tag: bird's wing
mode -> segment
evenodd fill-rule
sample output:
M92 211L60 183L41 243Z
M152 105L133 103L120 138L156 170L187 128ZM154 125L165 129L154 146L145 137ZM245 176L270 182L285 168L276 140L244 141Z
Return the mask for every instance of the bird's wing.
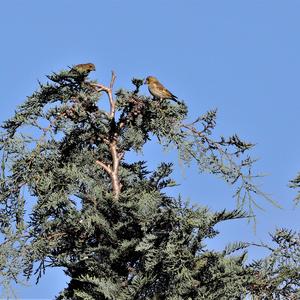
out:
M161 83L157 81L158 82L155 82L156 87L161 90L167 90Z
M159 82L157 82L156 85L159 90L167 97L171 97L169 98L175 97L176 99L176 96L174 95L166 88Z
M168 97L172 98L177 99L177 96L176 96L169 91L168 89L164 88L163 89L165 94L169 96Z

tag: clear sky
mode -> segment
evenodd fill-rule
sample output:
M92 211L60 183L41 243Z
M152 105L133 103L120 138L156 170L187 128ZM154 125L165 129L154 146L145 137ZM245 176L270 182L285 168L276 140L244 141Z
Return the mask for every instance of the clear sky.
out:
M296 192L288 188L288 181L293 178L300 169L298 122L300 107L300 38L300 0L253 0L249 1L233 0L221 1L183 0L112 0L108 1L90 0L81 1L69 0L42 1L38 0L2 0L0 4L0 76L1 122L12 115L16 106L37 88L37 80L45 81L45 75L78 63L93 62L98 70L91 76L107 84L112 68L117 74L116 87L131 88L131 77L144 77L151 74L157 76L172 92L189 105L192 118L204 113L209 109L218 108L219 114L217 132L226 135L235 133L257 145L252 155L259 158L256 169L269 175L261 180L261 187L283 206L282 210L272 207L262 199L258 199L266 211L257 211L257 233L244 221L237 221L219 226L222 236L208 243L212 247L221 248L225 242L237 240L267 240L269 232L281 226L299 230L299 208L294 206L293 202ZM233 208L232 189L220 180L211 176L197 175L196 168L178 170L175 177L182 184L179 190L184 197L214 209ZM22 299L52 299L66 284L67 279L61 270L49 270L36 287L33 282L29 288L18 288L18 296ZM160 159L177 161L173 154L161 154L156 144L145 149L145 159L150 160L153 167ZM250 253L254 258L260 255L257 249Z

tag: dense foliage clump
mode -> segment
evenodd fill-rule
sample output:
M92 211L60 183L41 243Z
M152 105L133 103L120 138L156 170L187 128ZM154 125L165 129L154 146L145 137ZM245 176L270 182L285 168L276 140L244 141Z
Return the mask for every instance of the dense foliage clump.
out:
M167 100L156 100L138 93L143 80L133 79L134 89L113 91L115 77L113 73L109 87L88 79L86 74L63 71L49 76L49 82L43 85L18 108L14 116L3 124L1 143L2 156L0 206L0 226L2 237L0 248L0 273L3 286L7 286L11 279L18 280L20 273L29 278L35 275L39 278L48 267L63 267L70 280L67 287L56 299L239 299L251 295L264 299L296 299L299 295L299 270L300 240L296 233L280 230L273 236L276 248L268 247L271 256L248 265L246 259L248 243L237 243L230 245L220 252L207 249L204 240L218 235L215 225L223 221L246 217L252 214L253 194L260 194L253 180L251 168L254 161L247 153L253 145L243 141L237 136L214 138L213 131L216 125L216 110L209 111L192 122L188 122L188 108L182 100L173 105ZM190 206L180 198L169 197L165 189L177 184L172 178L172 163L163 162L154 170L149 170L145 161L128 162L125 155L130 152L141 152L145 144L153 140L165 147L173 147L178 150L180 159L187 164L196 161L200 171L217 175L235 187L238 206L236 210L230 211L211 212L207 208ZM108 97L109 111L104 110L104 93ZM244 214L245 203L251 209Z

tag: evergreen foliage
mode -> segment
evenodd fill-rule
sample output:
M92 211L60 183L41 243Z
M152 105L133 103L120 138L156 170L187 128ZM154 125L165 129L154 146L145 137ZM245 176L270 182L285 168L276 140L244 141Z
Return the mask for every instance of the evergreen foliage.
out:
M48 267L63 267L71 281L56 299L211 299L241 299L250 294L261 299L269 299L270 295L276 299L288 299L299 292L299 238L285 231L278 231L273 239L279 245L277 249L270 248L270 257L249 265L245 264L248 243L234 243L219 252L207 249L204 241L219 234L214 225L223 221L246 217L252 214L253 194L261 194L253 181L256 176L250 171L254 160L247 154L253 145L243 141L237 136L214 138L213 133L216 123L216 111L212 110L192 122L188 122L188 109L184 102L173 105L167 101L156 101L139 93L143 80L133 79L134 91L120 90L114 94L113 89L115 78L114 73L108 87L79 74L64 71L49 76L49 82L43 85L18 108L13 117L4 123L1 144L2 155L0 206L0 226L3 239L0 248L0 274L6 286L10 279L18 280L18 275L21 271L28 278L36 275L38 281ZM177 184L172 178L172 163L162 162L154 171L150 171L145 161L127 162L125 154L129 152L141 152L145 143L155 139L164 147L173 147L177 149L181 160L187 164L196 162L200 171L215 174L236 187L237 209L233 211L212 212L204 207L192 207L180 198L169 197L164 189ZM104 93L108 96L110 107L109 113L103 109ZM241 210L246 207L251 207L247 214Z
M299 189L300 187L300 172L294 179L290 181L290 187L292 188ZM298 204L300 200L300 193L299 191L295 199L295 202Z

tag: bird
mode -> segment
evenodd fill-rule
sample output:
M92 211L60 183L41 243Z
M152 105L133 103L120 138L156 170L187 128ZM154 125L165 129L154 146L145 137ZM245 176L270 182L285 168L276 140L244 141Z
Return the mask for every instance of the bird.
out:
M160 83L156 77L152 76L148 76L145 81L145 85L146 83L148 86L149 92L155 97L153 98L157 98L161 100L169 99L174 101L177 103L181 103L177 100L177 96L176 96L173 94Z
M72 67L70 71L69 70L69 75L74 76L80 76L87 77L91 71L95 71L96 69L94 64L92 63L86 63L82 64L78 64Z

